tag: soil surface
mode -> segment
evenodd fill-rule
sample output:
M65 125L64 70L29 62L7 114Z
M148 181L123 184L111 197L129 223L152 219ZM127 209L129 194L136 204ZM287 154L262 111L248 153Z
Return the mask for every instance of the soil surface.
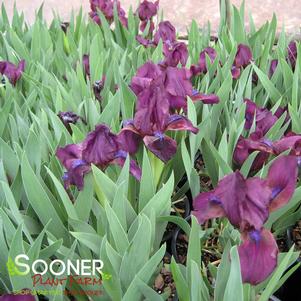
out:
M169 296L168 301L170 301L174 300L176 292L176 289L175 285L174 280L173 280L170 268L171 259L170 255L166 255L163 259L163 265L158 276L156 277L155 282L153 286L154 290L160 294L167 293L169 293Z
M209 20L211 22L213 32L216 32L219 22L219 0L160 0L160 7L164 12L164 17L172 22L180 32L185 32L192 19L195 19L200 26L206 25ZM258 0L246 0L246 17L251 9L256 26L261 25L272 18L274 11L278 18L278 28L281 29L283 24L285 25L285 30L290 33L295 33L300 32L301 16L300 12L301 8L301 1L297 0L268 0L264 1ZM44 14L47 20L51 20L54 11L59 13L63 20L67 20L72 8L77 12L82 5L85 13L89 11L89 0L74 0L70 1L52 0L2 0L7 8L10 17L13 11L14 2L16 2L17 8L24 12L26 19L31 23L34 19L35 10L44 2ZM121 0L122 6L127 10L131 5L136 9L138 0ZM238 6L241 4L242 0L232 0L232 3Z

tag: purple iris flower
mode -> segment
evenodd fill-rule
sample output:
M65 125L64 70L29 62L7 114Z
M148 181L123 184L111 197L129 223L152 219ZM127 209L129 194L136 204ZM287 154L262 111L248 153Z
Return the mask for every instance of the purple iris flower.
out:
M235 80L236 79L240 76L241 68L244 68L250 64L252 60L252 52L250 48L246 45L242 44L239 44L238 47L234 62L231 72L232 72L232 76Z
M81 117L74 113L70 111L66 112L60 112L59 111L58 116L64 124L67 129L70 132L68 133L72 133L72 130L70 124L76 124L80 119L85 125L86 123L86 121Z
M189 97L194 101L201 101L205 104L215 104L219 102L218 96L212 94L208 95L197 92L199 91L194 90L190 79L191 77L191 72L187 69L183 68L179 69L179 68L168 67L165 71L165 77L164 84L169 102L171 108L177 110L182 108L186 109L187 105L187 97Z
M165 57L163 64L164 66L177 67L180 62L183 66L185 66L188 58L188 50L186 44L182 42L179 42L172 44L166 42L163 46L163 53Z
M119 19L123 26L127 27L127 19L125 16L125 11L121 8L120 1L114 0L90 0L90 5L91 9L90 16L96 23L100 25L101 21L97 13L97 10L99 10L103 13L109 24L111 24L114 20L114 4L116 3L117 7L117 11Z
M273 143L269 140L263 137L261 132L259 131L251 134L249 138L240 137L235 148L233 156L234 161L240 166L244 163L251 153L258 151L260 152L256 157L252 165L251 170L259 170L266 162L271 154L274 154L274 148Z
M84 54L82 59L84 71L86 76L90 77L90 59L88 54Z
M296 41L291 41L288 46L287 51L287 59L290 63L292 67L293 71L295 68L297 57L297 45Z
M70 22L61 22L61 28L66 35L67 33L67 31L70 26Z
M93 90L95 97L98 101L102 101L102 98L101 93L104 87L106 78L104 75L101 80L95 81L93 85Z
M186 117L179 115L170 115L170 108L163 84L162 84L159 77L157 80L153 80L149 87L145 89L139 94L136 112L133 120L127 121L119 135L119 141L122 148L130 153L135 153L138 149L140 142L143 141L146 147L160 159L164 162L169 161L174 155L176 153L177 147L176 141L166 135L165 133L170 130L174 131L183 130L187 130L196 134L198 132L198 128L194 127L190 121Z
M165 75L164 84L166 90L166 94L169 102L172 109L179 109L187 107L187 96L193 96L193 88L192 84L190 80L191 76L191 72L187 69L183 68L168 67L165 71Z
M25 289L23 290L24 294L16 295L18 294L7 294L0 296L0 301L35 301L35 297L32 295L31 295L29 290Z
M198 65L192 65L191 67L191 71L193 74L195 76L201 73L206 73L208 69L206 58L208 56L210 60L211 64L213 63L217 55L217 54L214 48L210 47L206 47L200 54L199 61Z
M265 181L259 178L245 179L238 170L222 179L213 191L201 193L194 201L194 210L193 212L198 219L200 223L204 223L206 220L217 217L227 216L230 222L236 227L242 231L249 228L260 229L268 217L268 207L270 199L270 190L265 186ZM220 202L216 202L217 199Z
M159 6L159 1L153 2L145 0L142 2L141 2L138 8L138 15L140 20L143 21L148 21L150 20L157 14Z
M265 135L275 123L278 119L275 115L274 115L268 110L264 108L258 107L252 100L246 99L245 98L246 107L245 120L246 118L245 125L245 129L249 130L251 127L253 123L255 115L256 115L256 131L261 131L263 135Z
M91 171L91 164L93 164L104 170L111 164L116 164L120 166L123 166L127 155L120 147L118 136L114 134L110 131L109 127L101 123L100 125L96 126L95 130L89 133L84 141L78 144L71 144L57 150L56 154L59 159L67 171L63 177L66 189L71 185L76 185L80 191L84 185L84 175ZM131 161L130 168L131 173L140 181L141 176L141 170L134 161Z
M56 155L66 169L67 170L63 176L64 184L66 190L71 185L75 185L80 190L82 190L84 185L84 175L90 172L91 168L87 162L82 159L82 154L83 144L70 144L62 148L57 148Z
M239 68L242 67L247 67L251 62L252 58L252 54L251 50L247 45L239 44L238 47L234 63L235 67Z
M162 38L163 44L173 45L177 42L176 39L176 31L174 26L168 21L163 21L159 23L158 29L154 36L154 40L151 40L138 35L136 39L139 43L145 47L153 47L158 45ZM143 24L142 22L142 26L141 30L144 30L147 24L145 20Z
M6 61L0 61L0 73L8 78L11 84L15 86L17 82L21 77L23 72L25 69L25 60L21 60L17 66L10 62Z
M194 101L201 101L206 104L214 104L219 102L219 98L215 95L208 95L200 93L194 90L190 79L191 77L191 72L187 69L184 68L168 67L159 66L151 62L147 62L142 66L138 69L136 76L133 77L130 86L133 91L138 97L144 90L149 88L155 81L158 82L160 81L164 87L164 91L162 90L169 102L170 108L174 110L177 110L182 108L186 109L187 105L187 97L189 96Z
M195 198L193 205L194 209L193 213L201 224L209 219L226 216L232 224L241 231L242 237L242 243L239 247L239 251L243 281L255 285L263 281L272 273L276 266L277 260L278 247L272 234L267 230L262 227L269 216L269 212L277 209L288 203L294 192L297 181L297 174L298 170L296 157L290 156L283 156L275 160L272 164L268 172L266 179L261 179L257 177L245 179L239 171L237 171L225 177L220 181L215 189L209 192L204 192Z
M132 79L130 86L132 90L137 96L145 89L149 88L152 82L159 77L162 76L162 72L159 66L150 61L139 67L136 74Z
M154 38L154 42L157 46L159 43L160 39L162 39L163 43L168 42L172 44L176 42L176 31L174 26L168 21L163 21L159 23L159 24L157 32L155 34Z
M150 23L149 34L152 34L154 30L155 26L154 22L152 21L153 17L157 14L159 5L159 1L153 2L145 0L142 2L141 2L137 10L140 21L141 19L140 29L143 33L148 23Z

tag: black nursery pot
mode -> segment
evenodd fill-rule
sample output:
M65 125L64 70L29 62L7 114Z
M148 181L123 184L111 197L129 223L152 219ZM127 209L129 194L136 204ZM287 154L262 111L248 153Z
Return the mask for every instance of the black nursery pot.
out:
M180 259L177 248L177 245L179 241L179 235L183 233L184 232L180 229L182 228L177 227L172 236L171 245L171 252L174 258L177 263L183 263ZM191 220L191 216L190 215L185 218L188 223Z
M275 296L283 301L301 300L300 293L300 289L299 287L301 279L301 267L299 267L287 280L275 294ZM291 228L287 230L287 236L286 243L288 250L293 245L292 230L292 228ZM301 258L298 258L288 269L288 270L292 268L295 265L301 262Z
M188 196L183 200L184 204L184 211L183 218L187 219L190 215L191 209L190 200ZM174 234L174 233L177 229L177 226L175 229L168 231L166 231L163 237L162 242L162 243L167 242L171 240Z

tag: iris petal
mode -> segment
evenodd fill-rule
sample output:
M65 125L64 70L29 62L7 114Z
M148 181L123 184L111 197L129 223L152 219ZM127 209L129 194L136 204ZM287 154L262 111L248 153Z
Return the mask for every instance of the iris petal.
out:
M250 232L246 232L242 234L242 243L239 247L238 250L240 258L242 276L243 282L253 284L251 285L256 285L263 281L272 273L275 268L277 264L277 259L278 249L277 244L271 232L265 229L260 230L262 231L254 230Z
M143 140L147 148L153 153L161 160L165 163L169 161L175 154L177 150L177 146L176 141L166 135L163 139L153 136L145 136Z
M169 119L169 121L166 130L186 130L196 134L198 133L199 129L193 126L192 122L184 116L180 115L171 115Z
M268 172L268 175L266 180L269 188L271 189L272 193L270 204L270 211L273 211L287 204L293 195L297 181L298 170L296 157L292 156L282 156L273 162Z

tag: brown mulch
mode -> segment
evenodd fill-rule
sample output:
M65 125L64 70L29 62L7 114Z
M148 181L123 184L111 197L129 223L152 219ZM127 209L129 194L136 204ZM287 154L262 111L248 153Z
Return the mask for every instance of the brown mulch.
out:
M163 265L158 276L156 277L155 282L153 286L153 288L157 293L162 294L168 292L170 297L166 300L171 301L172 301L175 296L176 292L176 288L175 285L170 269L170 263L171 257L167 255L163 258Z

